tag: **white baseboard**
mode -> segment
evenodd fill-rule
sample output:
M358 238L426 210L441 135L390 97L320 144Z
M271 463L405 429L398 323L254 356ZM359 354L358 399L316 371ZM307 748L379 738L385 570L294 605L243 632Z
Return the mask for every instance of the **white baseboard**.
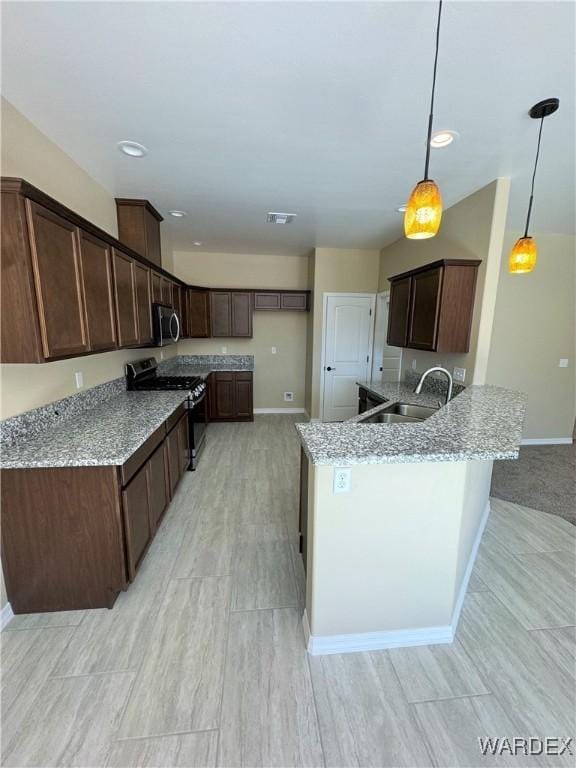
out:
M13 611L9 602L7 602L1 610L0 615L0 631L3 630L14 617Z
M310 655L322 655L382 650L391 648L424 645L446 644L453 642L452 626L431 627L401 630L393 630L353 634L322 636L311 636L306 610L303 617L303 626L307 650Z
M487 502L473 543L468 562L455 604L451 624L446 626L427 627L411 629L389 630L354 634L319 636L312 636L306 609L303 614L302 622L307 652L312 655L322 655L380 650L392 648L425 645L448 644L453 642L463 604L481 540L490 512L490 504Z
M255 415L262 414L306 414L306 410L303 408L254 408L253 412Z
M521 446L536 445L569 445L573 444L573 438L569 437L563 437L561 438L523 438L521 441Z
M454 607L452 616L451 625L454 635L455 635L458 626L460 615L477 555L477 554L488 519L491 510L490 505L490 501L488 500L479 525L471 550L468 562Z

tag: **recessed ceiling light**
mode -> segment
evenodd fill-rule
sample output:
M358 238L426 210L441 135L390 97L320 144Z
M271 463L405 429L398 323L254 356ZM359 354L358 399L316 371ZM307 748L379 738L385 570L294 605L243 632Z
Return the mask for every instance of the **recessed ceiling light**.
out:
M172 216L177 218L181 218L186 216L188 214L184 211L178 210L169 210L168 213Z
M201 246L204 244L200 241L194 241L193 244L196 247Z
M446 147L452 143L455 139L459 137L458 131L450 130L440 130L433 133L430 143L431 147L436 148L442 148Z
M396 208L396 211L400 213L405 213L407 208L407 205L405 204Z
M148 149L143 145L137 142L126 140L118 142L118 149L125 154L131 157L139 158L144 156L148 153Z
M277 212L267 212L267 222L274 224L288 224L292 222L295 218L297 214L293 213Z

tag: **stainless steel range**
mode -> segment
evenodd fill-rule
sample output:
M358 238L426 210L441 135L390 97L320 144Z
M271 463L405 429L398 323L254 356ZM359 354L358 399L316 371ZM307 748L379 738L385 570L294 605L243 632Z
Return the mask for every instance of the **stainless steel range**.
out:
M132 391L164 391L177 390L188 391L186 406L188 413L190 452L189 470L195 470L205 441L208 416L206 394L206 382L199 376L167 376L159 375L157 371L158 365L155 358L151 357L127 363L125 367L127 390Z

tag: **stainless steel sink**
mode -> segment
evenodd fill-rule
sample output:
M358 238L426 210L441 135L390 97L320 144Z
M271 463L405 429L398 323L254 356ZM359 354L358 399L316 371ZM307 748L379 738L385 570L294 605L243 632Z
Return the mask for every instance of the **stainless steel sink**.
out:
M398 402L382 409L378 412L360 420L356 423L417 423L423 421L435 413L439 409L431 407L414 405L405 403Z

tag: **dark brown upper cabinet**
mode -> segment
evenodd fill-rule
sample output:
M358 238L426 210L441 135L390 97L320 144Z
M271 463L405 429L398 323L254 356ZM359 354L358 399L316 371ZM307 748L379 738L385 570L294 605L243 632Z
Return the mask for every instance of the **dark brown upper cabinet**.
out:
M152 322L152 304L150 280L150 270L144 265L134 262L134 274L138 338L138 342L142 345L151 344L153 339Z
M151 275L151 286L152 302L157 303L162 303L162 283L163 277L158 273L152 270Z
M309 291L284 291L262 290L260 291L254 291L254 310L259 311L307 311L309 308Z
M409 310L410 308L410 298L411 276L392 281L390 292L388 328L387 343L392 346L405 347L407 343Z
M101 351L113 349L117 346L116 328L114 306L112 262L110 246L98 238L79 229L79 240L83 294L89 347L90 351Z
M118 340L120 346L135 346L139 343L138 320L134 262L131 258L114 249L113 254L115 299Z
M211 291L211 337L252 337L252 293L247 291Z
M188 289L188 333L191 338L206 338L211 336L211 330L210 310L211 308L210 293L206 291Z
M161 255L160 232L160 222L164 219L154 208L149 201L137 199L122 199L116 198L119 240L141 256L147 259L158 266L162 266Z
M36 290L42 344L45 360L88 352L88 346L82 294L80 252L76 227L65 219L42 206L28 200L26 205L29 229L33 272Z
M389 345L439 352L454 353L468 353L478 268L481 260L441 260L391 278L389 319L387 341Z
M162 303L171 306L173 305L173 295L172 291L173 285L171 281L166 278L161 277L161 299Z

